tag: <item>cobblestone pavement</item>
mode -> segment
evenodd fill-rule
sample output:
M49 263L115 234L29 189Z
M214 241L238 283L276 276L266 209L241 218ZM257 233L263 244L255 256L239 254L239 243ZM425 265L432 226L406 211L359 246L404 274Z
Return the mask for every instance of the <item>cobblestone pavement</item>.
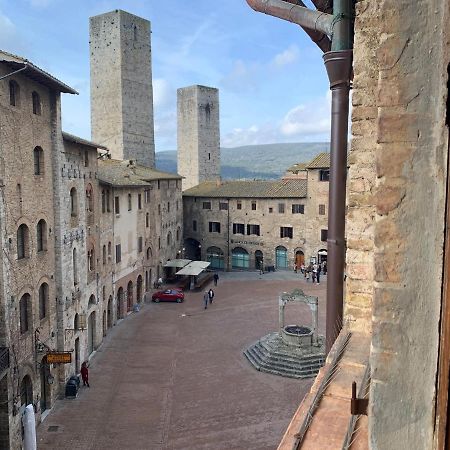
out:
M247 346L269 332L277 330L278 321L277 294L300 287L308 294L319 295L320 312L319 327L324 331L325 301L325 285L308 284L298 275L287 271L260 275L256 273L225 273L220 275L214 303L204 310L202 302L202 292L187 293L183 304L170 303L150 304L143 307L140 312L131 314L110 331L90 363L90 376L91 388L81 388L77 398L58 401L51 412L38 428L38 448L43 450L60 449L122 449L178 449L182 450L219 449L271 450L276 448L296 408L311 385L312 380L294 380L259 372L250 365L242 353ZM287 311L287 323L311 324L310 312L305 305L292 305ZM48 431L54 426L58 426L57 431Z

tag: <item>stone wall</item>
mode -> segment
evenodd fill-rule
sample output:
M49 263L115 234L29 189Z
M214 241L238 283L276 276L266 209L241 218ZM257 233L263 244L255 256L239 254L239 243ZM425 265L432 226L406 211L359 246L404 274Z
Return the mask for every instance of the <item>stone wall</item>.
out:
M120 10L110 12L90 18L91 91L91 118L92 140L108 147L115 159L132 159L145 166L154 167L155 159L152 76L151 65L150 22L141 18Z

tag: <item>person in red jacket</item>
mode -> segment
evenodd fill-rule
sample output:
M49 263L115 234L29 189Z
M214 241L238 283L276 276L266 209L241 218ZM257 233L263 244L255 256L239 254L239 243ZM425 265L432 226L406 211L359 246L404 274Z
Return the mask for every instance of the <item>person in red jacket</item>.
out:
M90 387L89 383L88 378L89 373L87 363L85 362L83 362L81 368L81 374L84 386Z

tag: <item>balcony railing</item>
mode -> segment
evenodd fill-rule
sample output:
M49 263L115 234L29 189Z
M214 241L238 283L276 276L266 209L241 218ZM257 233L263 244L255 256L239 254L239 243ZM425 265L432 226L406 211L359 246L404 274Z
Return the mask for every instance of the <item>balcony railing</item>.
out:
M0 347L0 375L7 369L9 368L10 363L9 348Z

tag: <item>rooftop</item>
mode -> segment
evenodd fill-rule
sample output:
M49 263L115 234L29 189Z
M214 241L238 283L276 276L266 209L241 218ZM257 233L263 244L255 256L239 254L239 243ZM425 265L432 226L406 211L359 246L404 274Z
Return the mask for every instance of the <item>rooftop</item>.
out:
M306 197L307 191L307 181L300 179L286 179L288 180L265 181L241 181L211 182L204 182L183 192L183 196L204 197L229 198L293 198Z
M123 160L125 161L111 159L101 160L100 158L98 166L98 180L104 184L123 187L146 186L150 181L161 180L181 180L182 177L177 174L163 172L158 170L140 165L131 160Z
M97 149L100 149L107 150L107 147L95 143L76 136L63 131L62 133L63 137L64 140L70 142L87 146Z
M0 50L0 62L2 62L9 66L12 71L19 71L20 69L23 74L37 82L47 86L52 89L61 92L75 94L79 93L47 72L41 69L26 59L22 57Z
M328 152L323 152L319 154L312 160L306 165L306 169L329 169L330 167L330 153Z

